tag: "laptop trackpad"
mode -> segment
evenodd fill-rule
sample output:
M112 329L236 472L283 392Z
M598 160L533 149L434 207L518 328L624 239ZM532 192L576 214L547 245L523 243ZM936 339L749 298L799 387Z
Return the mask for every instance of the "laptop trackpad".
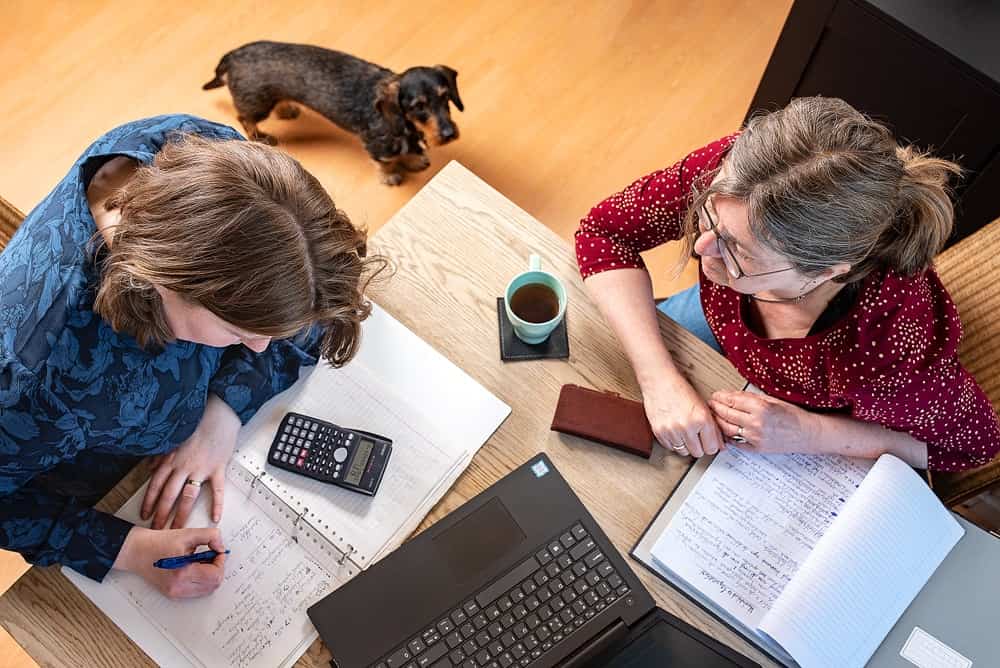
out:
M464 581L482 572L522 542L527 537L499 498L493 498L471 514L433 539L443 559L451 571L459 581Z

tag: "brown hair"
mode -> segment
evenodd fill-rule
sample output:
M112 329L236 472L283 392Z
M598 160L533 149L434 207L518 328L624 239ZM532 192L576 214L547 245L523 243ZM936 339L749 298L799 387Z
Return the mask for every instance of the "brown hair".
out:
M275 149L256 143L235 140L214 142L194 135L183 135L166 144L149 165L139 167L127 184L107 200L106 209L121 208L121 220L112 230L111 243L101 261L101 280L93 309L115 329L133 335L141 345L161 345L173 339L156 286L168 289L241 329L264 336L289 337L316 323L325 330L319 353L336 367L349 361L358 347L361 322L370 314L371 304L363 296L368 283L388 265L382 257L366 257L366 234L337 209L318 181L294 159Z
M751 231L760 242L784 256L802 273L814 274L839 263L851 264L851 270L833 280L844 282L858 281L876 269L887 268L908 276L928 268L952 231L954 214L948 186L949 176L962 173L957 164L930 156L910 146L900 147L886 126L862 114L841 99L812 97L795 99L785 109L752 117L725 159L725 175L708 185L717 172L705 175L703 183L695 185L684 225L688 252L698 235L697 213L712 194L740 199L748 205Z

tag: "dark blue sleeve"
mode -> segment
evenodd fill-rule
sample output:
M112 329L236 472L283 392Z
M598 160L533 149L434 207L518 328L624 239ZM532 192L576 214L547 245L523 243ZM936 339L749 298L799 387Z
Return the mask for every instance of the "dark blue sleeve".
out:
M160 151L166 142L178 134L195 134L215 140L244 140L243 136L231 127L186 114L172 114L152 117L129 122L109 131L96 140L87 150L84 155L105 155L119 153L143 158L144 162L151 161L154 155Z
M256 353L242 345L230 346L224 354L219 369L210 382L209 391L225 401L238 415L242 423L246 424L266 401L290 387L298 378L301 367L316 365L319 357L319 345L322 339L322 330L315 326L292 339L273 341L263 353Z
M0 547L19 552L27 561L38 565L63 564L99 582L111 568L132 525L111 515L96 511L70 492L60 493L44 482L48 472L74 458L83 446L83 434L78 423L79 416L61 402L15 360L0 358ZM81 480L90 477L89 471L75 471Z

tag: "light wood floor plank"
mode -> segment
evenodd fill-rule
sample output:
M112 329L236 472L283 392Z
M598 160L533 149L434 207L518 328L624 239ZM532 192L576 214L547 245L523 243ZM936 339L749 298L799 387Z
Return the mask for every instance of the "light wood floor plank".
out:
M382 186L359 142L312 113L294 121L267 120L262 127L282 139L285 148L315 173L353 219L377 229L450 158L456 158L566 239L592 204L643 174L739 127L792 0L688 0L581 2L426 0L422 2L207 3L200 0L33 3L21 0L5 3L4 39L0 41L0 57L6 66L0 92L11 103L0 119L0 193L26 212L47 193L91 140L115 125L139 117L169 112L187 112L238 126L227 90L201 91L223 52L246 42L262 38L313 43L351 52L397 70L420 64L446 63L457 69L466 112L455 114L463 136L455 144L432 151L432 167L397 189ZM694 281L692 271L675 283L667 280L674 250L653 253L657 294L663 296Z

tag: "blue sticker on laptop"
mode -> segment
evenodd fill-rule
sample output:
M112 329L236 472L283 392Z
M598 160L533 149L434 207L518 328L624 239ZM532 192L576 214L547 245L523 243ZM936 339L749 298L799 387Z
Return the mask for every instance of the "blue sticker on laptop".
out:
M549 473L549 469L544 460L540 460L531 466L531 468L535 475L539 478Z

